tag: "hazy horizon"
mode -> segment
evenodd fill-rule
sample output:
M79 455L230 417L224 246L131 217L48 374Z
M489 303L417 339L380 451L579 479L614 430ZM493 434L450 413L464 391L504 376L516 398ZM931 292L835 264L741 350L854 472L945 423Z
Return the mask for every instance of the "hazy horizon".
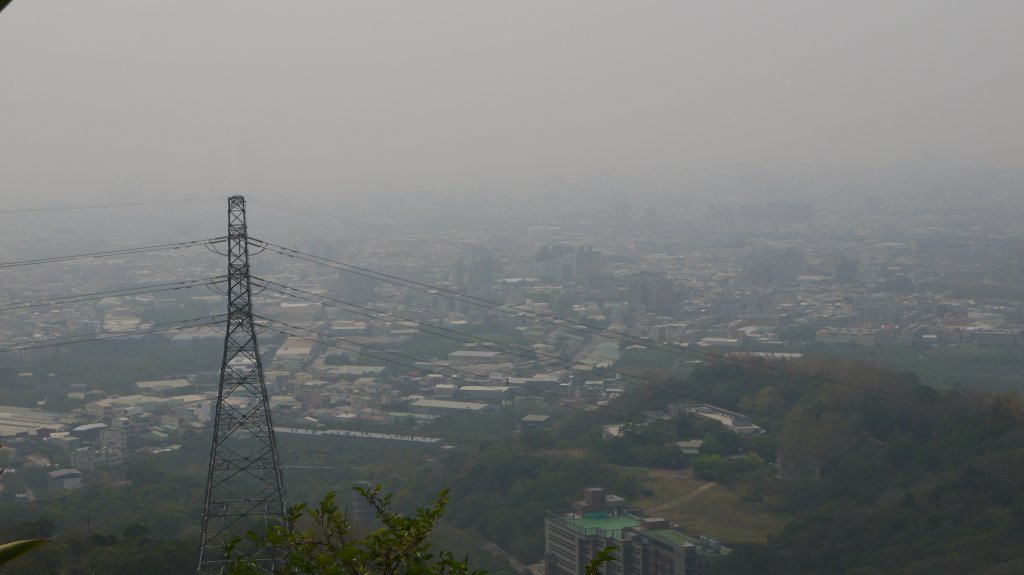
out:
M8 206L60 205L112 198L206 197L244 192L273 199L337 196L367 208L381 197L492 195L652 196L667 200L727 193L752 196L887 193L916 186L952 193L980 188L1019 191L1024 169L1024 78L1019 72L1024 53L1024 5L1016 2L898 2L819 3L810 1L710 3L524 2L339 3L316 0L286 5L266 2L21 1L0 14L0 73L7 81L0 95L0 186Z

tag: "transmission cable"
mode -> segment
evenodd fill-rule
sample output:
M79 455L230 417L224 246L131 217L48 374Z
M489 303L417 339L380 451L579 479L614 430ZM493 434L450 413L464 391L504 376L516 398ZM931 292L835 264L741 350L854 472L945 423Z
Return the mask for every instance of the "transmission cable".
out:
M496 390L506 387L516 387L541 394L541 401L551 404L543 399L543 395L550 392L523 384L506 383L505 385L489 384L481 376L470 371L388 350L382 348L300 326L254 314L254 317L266 322L270 330L330 347L361 354L373 359L419 371L424 369L416 364L430 365L440 370L450 372L449 377L475 385ZM596 409L606 409L620 412L625 415L636 417L638 414L621 408L589 401L583 398L573 398L575 402L587 404ZM343 345L329 343L317 338L318 337L341 342ZM317 337L313 337L289 331L287 330L299 330ZM407 363L395 360L395 356L414 363ZM274 325L283 326L289 329L274 328ZM595 410L579 410L593 414ZM568 407L559 403L558 407ZM372 352L365 352L368 348Z
M404 287L425 293L464 302L509 315L534 317L540 321L576 331L613 340L623 341L692 359L779 375L794 381L824 384L884 396L893 401L916 406L924 404L941 408L942 404L936 401L928 401L887 390L871 388L853 383L836 381L826 377L803 373L766 363L754 362L726 354L719 354L707 351L693 350L648 339L573 322L548 313L538 312L513 306L396 276L389 274L311 254L250 237L249 242L265 245L268 250L286 256L372 278L387 283Z
M503 386L485 384L480 381L480 376L469 371L413 357L374 346L300 326L254 314L254 317L266 322L268 329L285 335L292 336L322 345L360 354L388 363L419 371L423 371L416 363L432 365L463 376L450 375L449 377L493 389L498 389ZM545 398L546 391L530 387L526 385L508 383L508 387L517 387L541 394L538 400L552 406L594 415L610 420L647 418L642 414L607 404L596 403L583 398L572 398L572 402L589 405L594 409L582 409L571 404L553 403ZM789 421L823 429L829 429L843 434L852 439L859 440L863 438L860 434L854 435L849 430L818 422L803 422L789 418ZM788 454L795 453L805 455L817 462L822 460L824 456L787 447L781 450ZM346 344L351 347L328 342L317 338L325 338ZM405 359L414 363L407 363L395 360L394 357ZM305 332L316 337L293 332L288 329ZM365 352L366 348L387 356ZM615 417L607 411L617 412L621 416ZM289 329L274 328L274 324L282 326Z
M211 286L225 281L227 276L213 276L205 278L188 280L128 288L124 288L89 293L15 302L0 304L0 312L39 307L53 306L99 300L109 297L122 297L188 289L195 287Z
M430 240L457 245L464 248L469 243L437 236L437 234L426 236L414 234L404 230L344 217L296 207L266 200L252 199L252 203L292 214L346 224L355 227L368 229L396 236L400 236L420 241ZM500 255L512 261L518 261L522 263L534 263L524 257L506 253L496 252ZM590 272L583 272L577 271L577 275L615 280L615 276Z
M362 221L350 218L328 214L306 209L294 207L274 202L252 198L247 199L252 204L259 205L305 217L312 217L329 221L346 224L352 226L386 233L392 235L397 235L417 240L424 240L424 237L412 233Z
M301 330L338 341L344 342L356 347L369 349L418 363L422 363L457 373L462 373L474 378L480 378L480 376L469 371L421 358L417 358L400 352L395 352L365 343L357 342L346 338L325 333L309 328L293 325L279 320L275 320L254 314L254 316L266 321L271 322L291 328ZM849 436L855 436L851 431L861 431L848 426L836 426L814 422L803 421L787 416L777 416L747 409L745 411L759 415L763 417L831 429L835 431L844 432ZM530 391L543 393L543 390L529 387L524 384L512 383L506 379L505 383L510 386L523 388ZM366 354L370 357L384 361L389 361L410 367L419 370L423 369L414 365L410 366L387 359L389 358ZM496 387L496 386L483 384L487 387ZM348 351L361 351L357 349ZM664 389L658 391L670 391Z
M6 347L0 348L0 353L5 353L61 346L82 343L140 336L163 332L196 328L219 325L228 314L215 315L153 325L147 328L125 332L95 332L49 339L34 343L30 342L20 343L13 341L0 342L0 345L11 344Z
M226 241L226 237L215 238L137 247L62 256L50 257L0 263L0 269L42 264L90 259L159 251L184 249L200 245L210 245Z
M461 343L475 343L480 342L511 351L520 357L528 359L538 356L543 357L552 362L568 365L573 362L561 357L513 344L503 343L489 338L431 324L389 312L383 312L367 307L349 303L326 296L303 290L261 278L253 277L255 281L262 283L269 291L286 296L343 310L368 318L380 320L382 316L392 317L395 323L413 323L424 329L426 333ZM695 394L682 392L665 383L644 377L594 365L589 370L597 375L616 376L630 379L639 386L655 391L673 394L681 397L694 398ZM568 367L569 372L586 373L586 371L572 367ZM297 294L307 294L314 297L307 297ZM319 301L313 298L319 298L326 301ZM772 417L767 414L761 414L766 417ZM277 286L284 289L278 289L272 286Z
M186 198L166 200L160 200L140 202L127 202L100 204L57 206L42 208L20 208L0 210L0 215L63 211L72 211L117 208L172 205L192 203L206 202L225 199L222 197L215 198Z

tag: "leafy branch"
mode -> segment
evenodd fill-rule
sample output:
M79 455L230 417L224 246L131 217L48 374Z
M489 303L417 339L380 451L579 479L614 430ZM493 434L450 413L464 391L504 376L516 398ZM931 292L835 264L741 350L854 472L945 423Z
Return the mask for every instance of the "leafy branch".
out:
M450 551L435 550L430 535L444 514L448 501L448 491L442 491L432 503L407 516L392 510L393 494L383 494L380 485L368 489L354 488L372 508L381 526L362 537L353 536L350 521L337 505L335 492L329 492L314 508L302 503L293 506L287 511L285 524L270 526L262 533L249 533L246 538L258 548L273 551L281 560L273 572L308 575L484 575L482 571L469 571L467 560L457 560ZM253 560L236 556L228 571L233 575L249 575L263 572ZM225 550L230 555L235 554L235 544Z

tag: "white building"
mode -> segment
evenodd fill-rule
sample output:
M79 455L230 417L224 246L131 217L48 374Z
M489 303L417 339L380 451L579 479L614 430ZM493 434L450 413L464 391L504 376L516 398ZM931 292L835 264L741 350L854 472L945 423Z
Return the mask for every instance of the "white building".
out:
M120 465L124 462L124 451L118 448L106 447L96 449L88 447L75 450L71 454L71 465L76 468L86 471L91 471L101 467L106 467Z

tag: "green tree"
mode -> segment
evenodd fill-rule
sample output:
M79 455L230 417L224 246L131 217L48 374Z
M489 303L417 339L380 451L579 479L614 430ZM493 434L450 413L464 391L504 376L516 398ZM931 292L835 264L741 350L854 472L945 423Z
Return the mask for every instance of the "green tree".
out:
M353 536L350 523L339 509L333 492L327 494L315 508L300 503L289 509L286 524L272 526L262 533L250 533L246 536L260 547L269 546L277 549L283 560L274 572L307 575L465 575L470 574L466 560L457 560L451 552L434 549L430 534L444 514L448 499L447 490L442 491L428 507L418 509L410 516L391 511L392 494L382 495L380 485L370 489L355 488L375 510L381 527L362 537ZM234 560L228 572L233 575L251 575L262 572L250 560L240 557ZM472 575L483 575L478 571Z

